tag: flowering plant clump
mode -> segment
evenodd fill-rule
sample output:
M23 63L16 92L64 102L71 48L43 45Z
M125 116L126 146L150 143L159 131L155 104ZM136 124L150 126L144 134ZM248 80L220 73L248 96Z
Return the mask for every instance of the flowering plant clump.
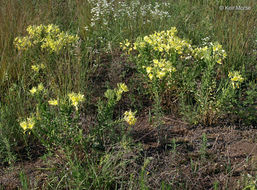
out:
M33 128L35 124L35 119L32 117L30 117L25 120L21 122L20 123L21 128L24 130L24 133L28 130L34 129Z
M78 84L74 81L80 80L80 75L77 74L82 64L72 64L75 62L77 63L79 56L77 56L79 53L79 39L78 35L74 35L62 30L56 25L52 24L44 25L40 25L31 25L26 28L27 35L23 37L21 36L15 38L14 43L15 47L21 52L20 56L25 56L27 61L25 65L24 65L26 70L29 66L32 72L30 76L26 82L30 87L30 81L38 82L42 82L46 85L50 87L51 90L55 91L57 84L64 87L59 90L66 89L65 85L68 85L65 81L63 72L64 70L72 74L66 76L70 79L66 79ZM31 92L33 94L37 93L37 88L33 88ZM77 89L76 85L73 89ZM77 80L72 80L75 78ZM71 64L73 65L71 68Z
M18 50L22 50L25 51L32 47L39 46L42 51L46 50L52 53L55 52L55 53L59 53L63 50L72 46L77 43L79 39L77 35L71 35L60 30L60 28L56 25L51 24L47 25L42 25L42 24L38 26L30 26L26 29L29 35L24 37L16 37L14 41L14 43Z
M173 70L174 66L176 66L177 62L181 62L188 59L194 58L197 60L203 60L207 62L214 62L220 64L225 59L227 55L225 51L222 47L218 42L212 43L212 42L207 45L203 47L197 47L193 48L189 41L181 38L177 36L177 31L176 27L172 27L171 29L166 31L156 32L153 34L146 36L142 38L141 37L137 38L136 42L131 43L127 40L121 43L120 42L122 50L130 54L132 51L136 53L138 58L137 58L136 62L139 68L148 68L147 73L149 78L152 78L153 74L149 72L149 64L151 64L152 60L156 60L156 59L160 61L166 59L164 60L170 61L173 65L167 62L169 64L164 64L167 70ZM159 72L159 78L165 74L163 72ZM169 66L171 68L167 68Z
M138 70L146 74L150 81L154 79L161 80L166 79L167 81L170 79L172 73L176 71L175 65L178 59L188 57L192 54L193 49L191 45L188 40L182 39L177 36L177 31L176 27L173 27L169 30L159 32L155 32L154 34L149 35L142 38L140 36L134 43L130 43L127 39L121 45L122 49L129 54L133 51L133 52L137 54L137 57L135 61L138 67Z
M177 31L176 27L171 27L171 29L164 31L156 32L152 34L142 37L137 38L135 42L131 44L127 39L121 44L121 48L129 55L133 54L133 56L130 56L136 64L137 68L139 72L146 76L148 82L149 88L150 93L153 95L155 104L154 109L155 115L158 121L161 120L162 110L161 112L162 95L167 89L171 89L171 86L175 81L178 62L182 62L182 59L191 55L193 50L191 45L188 40L183 39L177 36ZM157 121L156 125L159 125Z
M74 107L75 107L76 110L78 110L78 104L84 101L84 95L83 95L79 93L75 93L73 92L68 94L69 99Z
M113 117L114 109L115 105L119 102L121 98L123 93L129 91L127 85L124 83L118 83L117 86L117 88L111 89L107 89L104 95L107 100L106 101L102 100L99 100L98 103L98 122L102 124L99 125L104 125L107 123L105 122L113 119Z
M217 112L217 108L216 103L218 98L221 98L225 95L221 94L214 95L218 88L225 88L218 85L225 85L219 80L217 80L217 72L218 64L222 64L227 55L221 44L217 42L207 42L203 43L203 46L192 46L189 40L178 37L176 27L173 27L168 30L158 32L142 37L138 37L134 43L130 42L126 40L120 44L122 49L131 60L136 64L138 72L146 76L147 85L151 95L154 97L154 110L156 118L161 118L162 113L161 106L169 103L171 99L178 99L181 103L186 105L180 106L187 111L196 111L200 118L199 120L204 120L209 123ZM231 76L232 84L234 85L236 79ZM193 104L192 102L197 102Z
M124 120L130 125L135 125L135 124L137 120L135 116L136 112L132 112L130 109L128 112L127 110L124 114Z
M230 79L232 83L233 88L239 88L239 84L243 82L244 80L244 79L241 75L239 71L235 71L233 72L229 72L228 76Z

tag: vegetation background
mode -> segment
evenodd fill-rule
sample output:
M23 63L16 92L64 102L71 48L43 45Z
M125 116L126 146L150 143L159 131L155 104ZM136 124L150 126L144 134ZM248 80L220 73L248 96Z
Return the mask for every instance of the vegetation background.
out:
M257 89L256 85L257 75L257 53L256 0L230 0L181 0L177 1L135 0L120 1L116 0L0 0L0 160L0 188L5 189L172 189L244 189L256 189L256 183L256 131ZM124 44L129 43L128 47L138 40L155 32L170 30L172 26L177 28L177 36L190 42L194 48L217 42L221 44L227 55L223 62L212 67L206 66L203 60L175 66L181 75L175 75L172 87L157 88L138 66L142 63L134 57L138 55L135 49L128 54ZM47 26L53 24L66 34L79 37L77 41L59 53L44 51L34 46L25 51L18 50L15 41L16 37L28 36L27 26L37 26L42 25ZM32 130L24 131L20 124L30 117L35 119ZM235 81L239 88L232 88L232 78L229 73L239 72L243 82ZM44 90L33 96L30 89L43 85ZM31 66L42 64L46 67L37 72ZM69 95L73 92L84 97L74 100ZM49 105L48 100L58 100L58 106ZM244 10L225 10L234 6L240 6ZM137 117L137 121L133 127L123 121L133 122ZM129 91L121 87L124 82L127 86ZM152 56L149 52L144 55L147 59ZM242 149L233 149L234 146Z

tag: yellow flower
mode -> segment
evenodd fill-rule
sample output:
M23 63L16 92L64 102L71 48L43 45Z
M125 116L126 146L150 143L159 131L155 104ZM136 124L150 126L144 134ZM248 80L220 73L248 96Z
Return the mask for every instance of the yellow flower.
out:
M44 90L44 87L42 83L38 84L38 85L37 89L36 87L33 87L30 91L31 94L33 95L38 92L40 92Z
M68 94L68 96L70 100L71 101L73 106L74 106L77 111L78 109L78 105L79 103L84 101L84 95L80 94L81 93L77 93L71 92L73 93Z
M119 89L120 89L124 92L128 92L129 91L127 85L124 83L118 83L118 85L117 85Z
M243 77L242 79L241 75L236 75L238 76L233 76L235 77L231 78L231 82L232 81L238 82L236 81L241 82L243 81Z
M32 129L34 127L35 123L34 118L27 118L27 127L28 129Z
M160 79L162 79L166 74L171 73L176 71L177 70L173 67L171 62L165 59L159 59L161 60L153 59L153 64L152 62L151 66L145 67L146 66L141 67L147 70L146 71L150 80L152 80L154 76Z
M30 37L16 37L14 41L14 45L16 46L18 50L25 50L25 51L29 49L31 46L32 48L32 43L30 39L28 38Z
M153 74L150 73L148 76L151 81L153 78Z
M228 75L231 79L231 81L238 82L243 82L244 78L240 75L239 71L234 71L236 72L229 72L229 75Z
M148 74L152 71L152 67L147 67L146 70Z
M38 91L43 91L44 89L44 87L42 83L41 82L38 86Z
M37 65L32 65L31 68L33 71L38 72L40 69L41 68Z
M156 59L154 59L153 62L155 65L158 65L159 61Z
M218 42L214 44L213 47L213 51L218 51L222 49L222 44L221 46Z
M244 81L244 79L241 75L239 71L235 71L233 72L229 72L229 73L228 75L231 81L233 87L234 89L236 85L237 88L239 88L239 84Z
M116 98L117 96L116 100L119 101L121 98L122 93L124 92L128 92L129 91L127 85L124 83L118 83L117 86L119 88L115 89L114 90L115 94L116 92Z
M19 37L15 38L14 43L18 50L27 50L31 47L39 44L41 48L41 50L47 49L48 51L53 52L59 53L61 50L71 46L72 44L76 43L79 39L77 35L69 35L69 34L62 31L61 31L57 25L50 24L48 25L32 26L28 26L27 28L28 36L24 37Z
M135 113L137 112L132 112L130 109L128 112L127 110L124 114L124 120L130 125L135 125L135 124L137 120L135 117Z
M126 46L128 46L126 47L130 46L130 43L127 39L125 45Z
M43 64L39 64L41 65L32 65L31 68L33 71L38 72L39 72L40 69L44 69L45 67L45 65Z
M58 105L58 100L54 99L55 100L50 100L48 101L49 105L55 106Z
M157 73L157 77L160 79L162 79L165 75L166 73L162 71L158 71Z
M24 133L28 130L34 129L33 128L35 124L35 120L32 116L31 118L28 118L24 121L20 122L20 125L24 131Z
M33 95L37 92L37 88L35 87L33 87L30 91L31 94Z
M222 60L220 58L217 62L218 64L222 64Z
M28 122L24 121L20 123L20 125L25 132L27 129L27 123Z

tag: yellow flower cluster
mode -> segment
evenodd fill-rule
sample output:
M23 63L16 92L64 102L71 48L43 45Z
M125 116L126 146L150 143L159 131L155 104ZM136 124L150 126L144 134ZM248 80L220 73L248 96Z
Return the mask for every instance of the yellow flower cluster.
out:
M145 67L148 76L151 81L154 77L160 79L164 78L167 74L170 74L176 71L176 68L171 65L173 64L169 61L164 59L159 59L161 60L154 59L152 65L147 67L143 66L144 69Z
M137 120L135 117L136 112L132 112L130 109L128 112L127 110L124 114L124 120L130 125L135 125L135 124Z
M33 96L35 93L38 93L44 90L44 87L42 83L38 84L38 87L33 87L30 91L30 92Z
M125 51L127 50L127 54L131 54L130 53L132 50L131 44L128 40L127 38L125 41L120 43L120 46L124 52Z
M156 32L154 34L147 36L146 35L143 39L139 38L137 40L133 45L133 50L143 49L148 46L149 47L153 50L156 51L167 54L169 55L173 53L182 54L191 50L191 46L189 42L185 40L180 38L176 35L177 31L176 27L172 27L171 29L166 31Z
M28 32L30 40L31 40L33 44L38 44L39 42L43 42L43 36L46 35L45 31L46 27L47 26L45 26L41 24L42 25L37 26L35 25L31 25L27 27L26 31ZM48 26L50 26L49 24Z
M50 100L48 101L49 105L56 106L58 105L58 100L54 99L55 100Z
M235 88L235 85L238 89L239 88L239 84L243 82L244 78L241 76L239 71L235 71L233 72L229 72L229 74L228 75L232 83L233 88Z
M41 48L43 49L47 49L51 52L55 52L58 53L66 47L67 47L71 44L76 43L74 42L78 41L78 37L77 36L73 36L63 32L62 32L54 36L49 35L44 39L44 43L42 43Z
M14 43L18 50L22 50L25 51L32 47L33 44L32 43L29 37L16 37L14 41Z
M193 50L193 55L195 59L199 59L207 61L213 61L219 64L222 64L222 60L224 60L227 56L227 55L224 49L222 49L222 45L221 45L217 42L213 43L215 44L210 43L210 46L198 47Z
M31 68L33 71L38 72L39 72L40 69L44 69L45 67L45 65L44 64L40 64L38 65L32 65Z
M121 46L122 50L126 50L129 46L130 47L131 44L130 43L127 38L125 41L120 43L120 48Z
M117 86L118 88L114 91L116 91L117 100L118 102L121 98L122 93L124 92L128 92L129 91L127 85L123 83L118 83Z
M24 133L28 130L30 130L34 127L35 123L35 119L32 117L30 118L28 118L24 121L20 122L20 125L24 131Z
M30 47L35 46L40 46L41 50L45 49L51 52L59 53L62 50L70 46L75 43L79 40L78 36L68 34L60 30L58 26L51 24L50 24L46 26L44 25L34 26L30 26L26 29L29 35L24 37L19 37L15 38L14 43L18 50L28 50Z
M83 95L79 93L75 93L73 92L68 94L69 99L74 107L76 108L77 111L78 109L78 104L84 101L84 95Z

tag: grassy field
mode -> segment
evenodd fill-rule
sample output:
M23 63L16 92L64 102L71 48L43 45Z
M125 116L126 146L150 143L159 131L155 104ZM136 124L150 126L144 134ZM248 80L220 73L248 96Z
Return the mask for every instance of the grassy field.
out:
M177 0L141 0L40 0L0 0L0 172L0 189L164 189L257 189L257 141L256 137L257 115L257 23L256 0Z

